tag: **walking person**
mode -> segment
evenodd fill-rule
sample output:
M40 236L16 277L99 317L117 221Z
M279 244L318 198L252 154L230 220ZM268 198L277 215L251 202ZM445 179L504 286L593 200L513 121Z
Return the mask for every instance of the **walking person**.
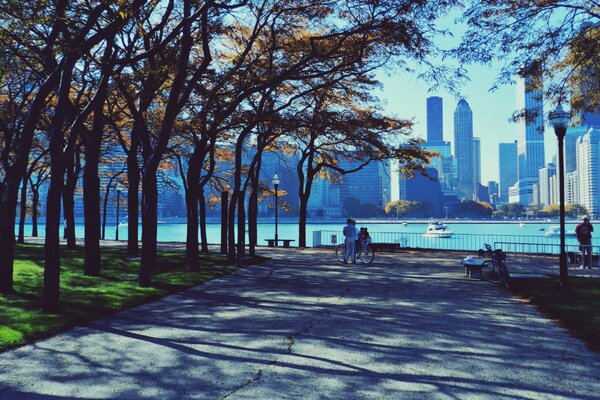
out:
M589 220L589 219L586 215L581 223L576 226L575 232L580 246L580 250L582 259L582 265L578 268L582 269L587 268L591 269L592 265L592 237L593 227Z
M347 224L343 229L343 234L345 238L345 246L344 259L343 263L347 264L350 257L352 257L352 261L355 265L356 261L356 253L355 242L357 239L357 235L358 233L355 225L356 223L355 221L349 218L347 220Z

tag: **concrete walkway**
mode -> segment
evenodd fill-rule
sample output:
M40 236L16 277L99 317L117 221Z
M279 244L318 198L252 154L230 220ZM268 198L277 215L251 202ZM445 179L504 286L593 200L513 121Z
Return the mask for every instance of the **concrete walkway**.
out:
M498 286L465 279L457 255L438 253L424 257L421 252L379 256L373 266L342 265L334 260L331 251L286 249L269 251L274 260L138 308L0 355L0 399L487 399L600 399L600 355L589 351L582 342Z

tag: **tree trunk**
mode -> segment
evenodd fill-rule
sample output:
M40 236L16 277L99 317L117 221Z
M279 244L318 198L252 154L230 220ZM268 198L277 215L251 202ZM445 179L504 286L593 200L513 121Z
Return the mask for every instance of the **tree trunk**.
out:
M188 181L188 188L186 192L187 224L186 249L186 258L188 263L191 268L196 269L198 268L199 247L198 238L198 186L197 179L194 183L191 177ZM190 177L189 172L187 177Z
M107 218L107 209L108 199L110 191L110 183L106 188L103 203L102 223L101 234L101 240L105 240L106 236L105 235L106 222ZM117 223L118 225L118 220Z
M63 210L66 223L64 235L67 241L67 249L76 249L75 223L74 202L74 197L77 184L77 181L80 169L79 164L79 155L74 153L79 151L79 147L71 146L67 146L72 148L71 154L65 154L64 156L67 161L66 172L66 183L63 192Z
M252 191L249 198L248 211L248 229L249 251L249 256L254 257L256 253L256 249L258 234L257 223L258 215L258 181L255 174L255 179L252 180Z
M302 248L306 247L306 234L307 212L308 198L309 196L305 194L301 194L299 197L300 201L299 216L299 247Z
M228 225L229 227L228 220L229 222L228 214L229 206L228 204L229 194L226 190L221 193L221 250L221 254L228 254Z
M51 136L50 141L50 168L51 174L46 206L46 217L45 246L44 279L42 299L42 307L45 312L57 312L59 308L60 286L60 251L59 246L60 242L61 210L61 196L63 183L64 171L62 160L63 137L61 127L57 126Z
M88 133L86 133L85 152L86 162L84 172L83 186L84 208L85 232L84 263L84 269L85 275L92 276L99 276L101 267L100 242L100 183L98 175L98 170L100 146L100 136Z
M13 285L13 267L15 238L14 237L14 226L15 222L19 183L15 176L10 176L7 170L6 183L0 183L2 205L0 209L2 213L0 217L0 293L10 294L14 292Z
M208 243L206 222L206 201L203 189L200 189L198 198L199 208L200 229L201 241L201 250L203 254L209 254Z
M199 247L198 238L198 199L200 172L200 160L196 151L190 157L188 162L187 181L187 189L185 194L187 215L186 258L189 265L193 270L198 268Z
M238 223L237 230L237 250L236 265L241 267L243 258L245 255L245 229L246 225L245 220L245 207L244 203L245 197L245 193L241 191L238 197L238 210L237 219Z
M229 205L228 218L228 261L235 264L236 258L236 249L235 226L235 216L237 199L236 190L234 188L234 192L231 197Z
M64 230L63 234L67 241L67 249L76 249L75 236L75 227L74 204L74 193L75 187L66 187L63 190L63 210L65 223ZM69 180L67 177L67 186L69 185Z
M133 145L134 142L132 137L132 145L127 158L128 191L127 206L128 214L127 218L128 222L128 233L127 250L130 255L137 255L139 250L138 243L139 199L139 191L140 175L137 157L137 145Z
M143 197L142 220L142 246L140 271L138 281L139 285L144 286L149 286L152 282L152 276L155 270L157 251L157 210L158 192L157 185L156 170L151 170L145 169L143 175Z
M38 237L38 214L39 194L39 190L34 190L32 189L33 194L32 197L32 237Z
M19 230L17 242L20 243L24 243L24 228L26 216L27 206L27 191L28 183L27 179L23 179L23 183L21 187L20 213Z

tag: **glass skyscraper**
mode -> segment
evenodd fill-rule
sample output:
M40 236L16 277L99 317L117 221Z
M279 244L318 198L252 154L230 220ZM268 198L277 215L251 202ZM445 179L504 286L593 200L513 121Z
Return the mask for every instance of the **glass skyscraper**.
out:
M500 203L508 203L509 199L509 188L517 182L518 178L517 144L517 141L510 143L499 143L499 185Z
M537 83L536 78L528 76L517 78L517 108L521 110L525 111L527 118L520 120L518 125L517 142L518 166L518 180L517 184L518 190L519 202L524 205L532 204L533 198L533 185L538 183L539 175L539 169L545 166L543 108L543 98L542 89L536 85Z
M436 96L432 96L427 98L426 102L427 106L427 142L439 142L443 141L443 101L441 97Z
M473 172L474 167L473 132L473 121L472 112L470 107L466 100L461 99L458 103L454 112L454 152L457 165L456 188L459 197L470 200L473 198L475 187L474 181L475 175Z

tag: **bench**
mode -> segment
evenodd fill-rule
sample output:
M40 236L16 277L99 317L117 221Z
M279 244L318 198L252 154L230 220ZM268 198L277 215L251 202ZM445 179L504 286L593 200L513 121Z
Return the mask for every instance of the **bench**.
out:
M290 247L290 243L295 241L296 240L288 239L277 239L277 243L282 242L284 248L288 248ZM266 242L267 240L267 246L270 247L277 247L275 239L265 239Z
M399 243L370 243L370 245L369 245L373 251L378 252L386 251L391 252L400 251L401 247Z
M461 260L465 268L465 275L471 279L483 279L482 270L482 266L483 268L486 259L478 259L466 257L468 258Z

